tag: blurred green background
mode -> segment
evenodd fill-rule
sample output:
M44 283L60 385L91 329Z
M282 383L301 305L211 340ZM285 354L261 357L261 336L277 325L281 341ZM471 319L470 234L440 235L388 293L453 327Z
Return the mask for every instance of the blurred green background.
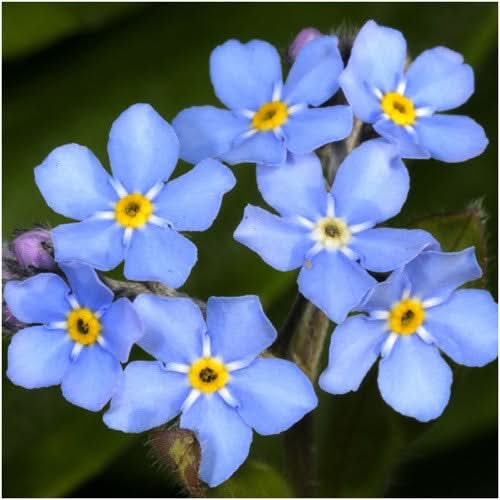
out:
M149 102L169 121L185 106L217 103L209 82L208 59L211 49L228 38L265 39L285 53L288 44L303 26L314 26L325 32L342 24L358 26L370 18L404 31L412 56L435 45L445 45L464 54L476 73L476 93L459 112L476 118L485 128L491 144L481 157L455 166L433 161L407 162L413 183L408 202L393 224L403 226L422 216L461 210L474 200L482 199L487 213L488 285L497 297L497 5L492 3L310 3L169 3L3 3L3 238L9 238L14 229L27 227L36 222L56 224L64 220L47 208L33 181L33 169L56 146L73 141L90 147L107 166L106 145L110 124L123 109L136 102ZM317 417L315 449L320 460L318 489L321 496L432 496L436 497L497 496L497 363L482 369L456 368L452 400L443 417L432 424L419 424L395 413L380 400L372 372L358 393L335 398L323 393ZM13 386L4 376L3 385L3 496L167 497L183 494L149 456L144 436L126 435L106 429L98 416L68 404L56 389L29 391ZM295 273L279 273L263 263L258 256L231 239L246 203L263 204L256 189L254 167L244 165L234 168L239 184L226 196L220 216L210 231L192 236L199 249L199 261L184 290L205 300L209 295L259 294L274 325L280 325L296 292ZM256 438L249 459L235 476L212 494L223 496L288 496L292 493L284 472L281 437Z

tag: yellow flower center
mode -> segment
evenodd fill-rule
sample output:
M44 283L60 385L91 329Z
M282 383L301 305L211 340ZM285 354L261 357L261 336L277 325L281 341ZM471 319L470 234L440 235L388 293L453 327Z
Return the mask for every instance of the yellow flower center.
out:
M115 217L118 223L124 227L137 228L146 224L153 211L153 206L150 200L138 193L134 193L125 196L118 201L115 206Z
M402 126L411 125L416 121L416 113L412 101L398 92L389 92L382 97L381 104L382 109L387 116L395 123Z
M350 242L352 235L350 230L346 223L340 218L326 217L319 220L313 230L313 238L327 248L336 249L343 247Z
M288 115L288 109L286 104L280 101L279 101L265 103L255 114L252 120L252 127L260 131L266 131L274 129L280 126L287 121Z
M75 341L81 344L86 345L93 344L98 338L102 328L99 320L92 311L86 308L79 308L69 312L67 320L67 330L70 337Z
M204 357L195 361L191 366L188 373L188 380L192 387L205 393L211 393L219 390L223 388L229 379L229 374L226 368L222 362L214 358L208 357Z
M425 311L420 301L415 299L408 298L402 300L393 307L389 314L389 326L391 331L403 335L413 334L420 326L423 322L425 317Z

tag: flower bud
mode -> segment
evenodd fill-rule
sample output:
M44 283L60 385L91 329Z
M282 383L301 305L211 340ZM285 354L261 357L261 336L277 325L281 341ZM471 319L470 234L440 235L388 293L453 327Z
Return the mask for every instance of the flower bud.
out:
M308 27L301 30L290 45L288 49L288 54L291 61L293 62L296 58L301 49L308 43L313 40L323 35L318 29L312 27Z
M19 264L24 268L32 267L37 269L48 270L53 270L56 266L53 258L48 251L52 244L49 231L42 228L37 228L21 234L12 241L12 249Z

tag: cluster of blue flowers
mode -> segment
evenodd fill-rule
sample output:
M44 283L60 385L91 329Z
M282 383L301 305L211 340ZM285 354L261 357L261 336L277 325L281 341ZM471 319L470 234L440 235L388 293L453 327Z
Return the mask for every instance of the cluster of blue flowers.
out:
M406 69L406 43L400 32L369 21L359 30L345 69L335 36L314 35L299 51L294 47L296 58L284 83L278 51L268 43L256 40L245 44L232 39L215 49L210 56L210 73L215 93L228 110L203 105L181 111L170 126L149 104L135 104L123 112L112 125L108 143L111 177L89 149L72 143L55 149L35 170L35 181L48 205L57 212L78 222L60 225L51 231L58 271L6 283L4 294L9 311L28 326L15 334L9 347L7 375L13 383L29 389L59 385L68 402L96 412L112 401L103 418L108 427L135 434L157 427L180 415L179 427L194 431L201 446L200 477L212 487L224 481L242 464L249 452L253 430L264 435L283 432L318 405L312 383L293 362L260 355L277 337L256 296L209 298L204 315L192 299L145 294L116 300L94 270L109 271L124 261L124 276L130 280L157 281L176 289L184 284L197 260L197 247L180 232L208 230L219 212L223 197L236 184L232 171L222 163L257 163L257 184L262 197L277 213L248 204L233 237L278 271L299 269L298 290L338 325L332 336L328 366L319 379L320 388L335 395L355 390L380 356L378 383L383 399L398 412L425 422L440 416L449 401L452 373L439 352L465 366L482 366L497 357L497 306L488 291L456 288L482 275L473 248L446 254L432 235L424 231L376 227L399 213L409 192L409 174L401 158L433 158L452 163L478 156L488 144L482 127L466 116L438 114L463 104L474 91L473 71L459 54L441 46L421 53ZM371 125L381 137L361 143L341 163L331 188L326 187L320 160L314 151L321 146L349 137L355 119ZM135 361L122 368L135 343L156 361ZM196 165L187 173L169 181L179 157ZM340 87L348 104L328 105ZM392 273L379 283L373 273Z

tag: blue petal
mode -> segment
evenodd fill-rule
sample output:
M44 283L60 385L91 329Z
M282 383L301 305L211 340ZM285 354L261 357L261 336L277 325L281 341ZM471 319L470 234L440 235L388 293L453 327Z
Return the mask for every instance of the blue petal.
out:
M76 360L71 363L63 378L61 386L63 395L65 399L74 404L90 411L100 411L108 401L109 401L121 382L122 370L120 363L109 353L96 344L82 348Z
M273 343L277 335L276 330L263 311L259 298L252 295L237 297L210 297L207 302L207 325L211 343L211 352L213 356L221 356L226 363L254 358Z
M376 228L361 232L355 235L349 247L357 253L361 258L361 265L370 271L379 272L386 272L394 270L407 263L425 250L434 249L438 249L439 245L431 234L425 231L416 229L412 230L388 228Z
M86 265L83 265L76 262L67 262L59 265L65 274L70 285L71 289L79 304L83 307L87 307L94 311L98 311L109 306L113 299L113 293L99 278L94 269Z
M452 380L452 371L440 355L436 347L425 343L416 335L399 337L390 354L379 363L378 385L382 396L386 403L402 414L424 422L437 418L442 414L449 400Z
M75 144L68 144L57 148L50 153L40 166L35 168L35 181L47 204L56 212L73 219L82 220L99 211L107 210L118 197L111 185L108 173L104 170L99 161L88 148Z
M219 158L232 165L240 163L265 163L274 165L282 163L286 157L286 148L283 140L276 137L271 130L270 132L257 132L252 136L234 144L230 150L220 155Z
M353 125L353 116L350 106L340 105L321 108L307 109L292 115L283 127L287 143L287 147L292 153L299 154L306 154L328 143L338 141L347 137L351 132Z
M252 439L252 430L241 418L235 410L227 405L217 394L202 395L188 411L182 414L179 427L194 431L201 447L201 459L199 473L200 478L211 487L215 487L230 477L241 465L247 457Z
M51 235L54 246L55 258L57 262L75 261L86 264L103 271L107 271L116 267L123 259L124 254L123 241L123 228L112 221L104 220L89 219L82 222L60 225L51 231Z
M280 58L276 49L268 43L260 40L253 40L244 44L236 40L229 40L213 50L210 57L210 75L215 93L221 102L231 109L245 109L255 111L266 102L271 101L273 92L274 86L281 83L282 78Z
M211 226L221 207L223 195L234 187L236 180L230 169L218 161L211 159L205 159L187 173L169 182L154 200L155 214L170 221L177 230L186 231L204 231Z
M197 250L195 245L189 240L172 229L152 225L148 225L145 229L134 231L129 249L126 258L124 272L127 279L145 281L158 281L173 288L177 288L184 284L197 260Z
M190 389L188 385L186 375L165 371L158 362L144 361L134 361L125 368L121 385L113 397L109 410L103 416L104 423L110 428L130 433L139 433L160 426L175 417L180 411L181 406L189 394Z
M259 190L265 201L283 216L299 215L314 220L325 215L327 208L327 196L321 163L318 157L314 154L301 156L288 155L286 162L278 166L257 165L257 181Z
M66 320L66 316L71 308L67 299L69 292L68 285L58 276L51 273L43 273L34 276L23 281L10 281L6 283L4 290L4 298L9 309L16 318L25 323L38 323L47 324L53 322Z
M474 248L471 247L459 252L446 252L428 251L421 254L411 262L405 266L405 273L410 281L412 294L418 296L422 299L439 298L445 298L454 290L460 286L468 282L479 278L483 274L477 261Z
M430 153L432 157L445 162L462 162L480 155L485 149L489 142L482 127L476 122L467 116L449 115L432 115L434 116L421 118L416 122L415 127L421 143Z
M430 154L420 142L419 138L415 131L411 132L405 129L405 127L398 125L391 120L386 118L380 118L373 126L376 131L384 138L395 146L399 154L402 158L417 159L425 159L430 158Z
M117 359L123 363L127 361L132 347L143 335L142 324L134 307L128 298L121 298L116 301L106 310L101 319L102 329L101 335L104 341L104 348L113 354Z
M237 411L244 421L262 435L278 434L286 430L317 406L318 401L311 382L299 368L291 362L280 359L267 359L257 359L246 368L232 372L228 387L232 396L238 401Z
M353 108L354 114L363 121L372 122L377 118L376 102L372 96L376 88L383 93L395 90L402 75L406 56L406 41L399 31L379 25L370 19L360 30L354 42L348 64L340 77L340 84L348 101Z
M365 376L377 359L387 335L383 321L371 320L362 315L358 315L349 318L344 322L336 327L332 336L329 351L328 366L319 378L319 385L323 390L332 394L341 394L358 390Z
M339 87L338 78L343 69L343 62L338 47L338 39L334 36L322 36L308 43L299 53L289 73L283 89L283 97L289 104L304 103L314 106L319 106L333 96Z
M345 218L350 225L368 222L377 223L387 220L397 214L406 200L409 187L409 177L407 169L397 154L395 147L385 141L379 139L368 141L355 148L339 167L332 188L335 204L336 215Z
M15 384L30 389L59 385L70 363L70 355L73 347L73 343L64 331L50 329L40 326L36 326L21 330L13 336L8 351L8 360L7 377Z
M420 54L411 64L406 74L407 84L405 93L413 102L416 107L429 107L436 111L443 111L455 108L467 101L474 91L474 74L472 68L468 65L464 64L462 55L445 47L435 47Z
M303 267L299 275L298 282L300 292L324 312L334 322L341 323L352 309L359 304L364 295L377 282L359 264L350 260L340 252L333 252L323 251L312 259L311 267Z
M494 301L490 293L485 290L460 290L452 294L448 300L442 304L426 310L425 327L436 341L437 346L448 356L458 363L463 365L476 367L483 366L497 358L498 350L498 306Z
M249 120L236 117L232 112L209 106L197 106L188 108L180 112L174 119L172 124L180 141L180 158L185 161L194 164L209 157L217 157L230 150L234 140L249 129Z
M258 207L247 205L242 219L234 234L234 239L254 251L270 266L281 271L287 271L298 268L303 264L306 252L314 245L308 234L309 230L293 222L286 220Z
M166 363L172 362L177 363L190 364L202 355L202 340L206 327L205 322L198 306L191 300L187 298L160 297L149 294L141 294L134 300L134 306L144 326L144 335L138 343L141 348L156 358Z
M113 123L110 133L108 145L108 153L114 176L122 183L129 193L138 192L143 194L158 182L166 180L170 176L176 165L179 154L179 141L173 128L148 104L135 104L126 109Z

